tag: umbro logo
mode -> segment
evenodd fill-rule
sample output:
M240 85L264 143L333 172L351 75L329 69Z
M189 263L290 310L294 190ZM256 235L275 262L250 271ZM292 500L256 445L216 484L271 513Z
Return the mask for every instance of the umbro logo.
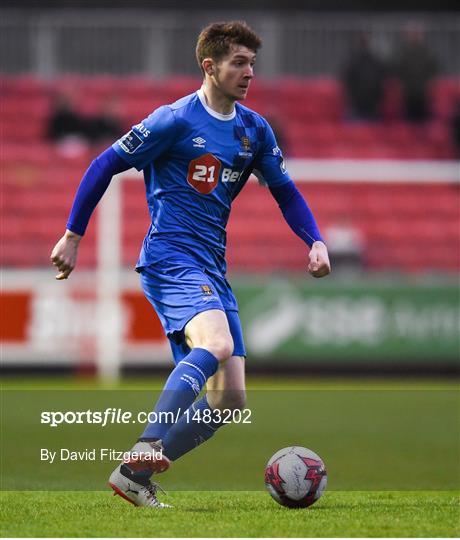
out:
M206 141L204 138L200 137L197 137L191 140L194 142L193 147L202 148L204 148Z

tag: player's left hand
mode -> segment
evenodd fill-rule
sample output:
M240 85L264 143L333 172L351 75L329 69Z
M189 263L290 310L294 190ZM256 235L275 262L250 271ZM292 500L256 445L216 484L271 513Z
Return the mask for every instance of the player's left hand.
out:
M311 275L316 278L326 277L331 271L331 267L328 254L327 248L325 244L320 241L314 242L310 251L309 256L310 262L308 266L308 270Z

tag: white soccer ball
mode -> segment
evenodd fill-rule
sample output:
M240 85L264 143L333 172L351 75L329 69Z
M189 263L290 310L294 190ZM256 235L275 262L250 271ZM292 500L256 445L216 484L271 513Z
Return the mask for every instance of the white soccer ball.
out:
M281 505L291 508L305 508L310 506L320 498L326 487L327 481L327 475L324 463L316 453L304 447L295 446L284 448L273 455L268 462L265 471L265 481L266 487L271 496Z

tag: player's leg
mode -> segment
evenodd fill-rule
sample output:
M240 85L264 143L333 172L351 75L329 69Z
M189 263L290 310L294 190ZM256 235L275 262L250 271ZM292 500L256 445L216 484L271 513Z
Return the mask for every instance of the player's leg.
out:
M144 460L137 457L142 451L146 455L149 451L149 446L153 450L152 454L157 453L164 448L164 439L171 428L178 423L183 414L190 408L208 379L214 374L217 369L218 363L228 359L233 350L233 341L225 312L216 309L212 309L198 314L189 321L185 327L185 339L190 348L190 352L179 361L167 380L154 408L152 416L156 420L149 423L136 444L132 449L133 459L129 462L124 464L122 472L132 480L140 483L148 481L153 472L162 472L169 467L170 459L165 450L160 459Z
M219 428L225 425L222 421L222 414L217 414L224 412L224 418L227 410L231 411L243 409L245 405L244 374L244 357L232 356L229 360L220 366L216 374L207 381L207 394L192 404L189 410L168 432L163 442L165 454L170 460L174 461L211 438Z
M119 466L112 474L110 483L114 489L122 483L121 491L125 497L137 504L145 505L143 501L139 502L137 496L131 496L132 489L126 489L126 484L151 488L150 477L153 472L161 472L169 467L170 460L163 453L160 458L154 457L162 450L161 441L171 427L192 404L209 378L216 372L220 362L228 359L233 349L233 342L226 317L218 295L213 292L214 287L209 284L209 277L197 268L184 268L183 264L177 263L167 268L157 266L154 270L143 273L141 279L145 294L154 306L168 335L183 332L185 326L190 327L196 343L202 346L194 346L185 357L181 358L168 378L156 404L153 412L158 421L149 423L131 452L133 456L132 460ZM153 457L147 460L136 458L135 454L148 455L149 451Z
M241 356L232 356L228 361L221 365L215 375L208 380L206 397L209 405L212 410L227 411L232 411L241 410L245 407L246 401L245 378L245 357Z
M168 261L144 269L141 275L141 282L147 298L152 304L161 320L166 333L172 339L194 341L193 346L185 357L180 358L167 380L156 404L152 415L157 421L148 424L140 438L149 441L163 439L169 429L194 401L209 378L217 371L219 364L232 355L233 343L224 309L211 277L204 273L200 267L187 266L188 260Z
M231 355L233 351L233 342L225 312L216 308L198 313L185 326L185 339L190 348L190 352L181 360L177 364L168 379L154 409L154 417L161 420L149 424L141 435L140 440L163 440L166 434L195 400L206 383L216 372L220 363L225 362Z
M232 354L234 345L226 313L222 310L211 309L197 314L187 323L184 329L185 340L190 349L201 348L208 350L214 354L223 364Z
M216 411L244 409L245 403L245 352L240 320L236 311L227 312L227 318L234 343L233 356L226 361L220 364L217 373L207 381L207 394L193 403L190 408L168 432L163 441L165 456L174 461L197 446L211 438L220 427L225 424L220 420L223 416Z
M227 311L225 315L232 341L232 351L229 359L221 362L217 371L208 381L206 386L207 390L206 398L211 409L223 411L223 409L238 410L244 408L245 402L245 359L246 353L244 345L241 323L237 311ZM201 336L192 332L193 328L186 328L186 337L193 346L197 343Z

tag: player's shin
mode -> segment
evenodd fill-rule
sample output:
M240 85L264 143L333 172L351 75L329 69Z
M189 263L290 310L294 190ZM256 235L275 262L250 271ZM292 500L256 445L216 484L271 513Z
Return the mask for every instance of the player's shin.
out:
M131 459L123 464L120 473L125 477L141 485L148 485L150 476L154 473L162 472L168 468L170 463L169 457L164 450L163 440L168 432L188 409L197 397L208 379L217 371L218 361L214 355L205 349L194 348L184 359L180 361L170 375L167 381L153 411L149 414L149 423L135 445L131 450ZM143 458L149 454L153 457L147 459Z
M151 421L141 435L141 439L164 439L167 433L194 401L209 378L218 370L218 360L214 355L205 349L195 348L182 360L178 364L170 375L158 400L151 417Z
M164 453L170 460L174 461L198 446L212 437L219 427L224 425L213 413L205 395L204 397L191 405L187 412L183 414L179 421L174 425L170 429L163 440Z

